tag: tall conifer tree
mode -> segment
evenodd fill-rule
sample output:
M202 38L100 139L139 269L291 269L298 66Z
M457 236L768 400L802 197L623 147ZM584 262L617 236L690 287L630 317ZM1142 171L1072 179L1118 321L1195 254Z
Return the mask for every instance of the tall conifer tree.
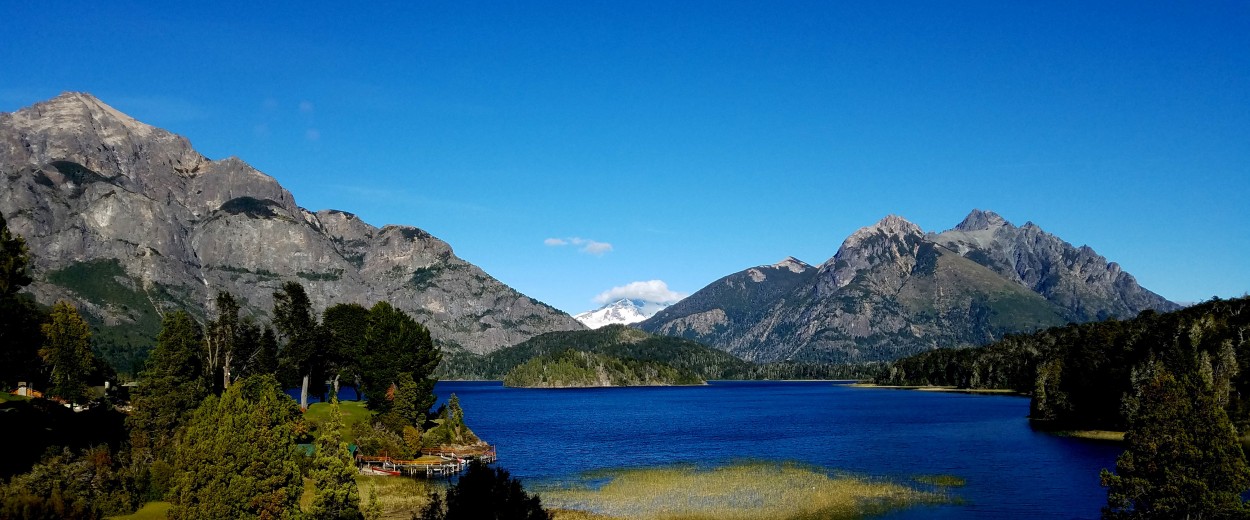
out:
M86 398L87 380L95 360L90 347L91 337L90 328L70 302L61 301L54 305L49 317L49 322L42 326L44 342L39 352L40 356L52 370L51 394L75 403L84 402Z
M307 516L310 520L358 520L362 517L359 492L355 479L356 469L349 450L342 438L343 421L337 398L331 396L331 410L329 419L320 425L316 446L316 454L310 474L315 489L313 501Z

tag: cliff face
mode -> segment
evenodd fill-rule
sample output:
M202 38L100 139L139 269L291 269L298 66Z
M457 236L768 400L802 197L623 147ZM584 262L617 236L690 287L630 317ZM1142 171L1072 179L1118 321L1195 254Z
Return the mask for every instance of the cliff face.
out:
M1017 229L993 213L974 211L958 228L941 234L925 234L918 226L892 215L847 237L835 255L818 268L808 269L784 283L750 275L760 267L725 277L639 325L645 330L701 341L747 359L759 361L794 360L847 361L888 360L939 347L983 344L1011 333L1108 317L1130 318L1145 309L1170 310L1176 305L1140 287L1133 278L1086 247L1076 248L1030 224ZM753 312L742 312L738 298L725 286L744 285L755 283Z
M288 279L302 282L318 308L345 301L369 305L384 299L417 317L441 344L483 353L550 331L582 329L570 316L521 294L456 256L446 243L415 227L392 226L377 228L346 212L330 210L311 212L298 206L291 194L271 178L238 159L211 160L196 152L185 138L134 120L87 94L71 93L0 117L0 208L13 230L27 238L37 280L29 289L44 304L64 297L81 303L101 324L143 331L109 336L121 342L141 341L164 311L181 308L206 316L216 291L229 291L240 297L249 313L264 317L272 307L272 292Z

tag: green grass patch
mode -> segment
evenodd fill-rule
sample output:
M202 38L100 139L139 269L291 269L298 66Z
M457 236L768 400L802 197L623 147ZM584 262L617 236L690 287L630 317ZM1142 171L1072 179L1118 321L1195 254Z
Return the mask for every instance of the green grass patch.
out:
M4 392L0 394L0 403L3 403L13 401L27 401L31 398L24 396L14 395Z
M362 508L368 503L371 492L376 492L378 501L382 511L382 520L407 520L420 517L421 510L428 502L428 496L431 491L443 490L443 485L439 483L407 477L369 476L356 476Z
M355 440L352 430L352 426L358 423L369 423L374 412L367 409L365 401L340 401L339 406L343 421L342 433L344 441L350 444L354 444ZM331 404L322 402L311 404L303 417L310 422L319 426L330 417Z
M108 517L108 520L163 520L167 518L167 514L172 505L170 502L148 502L135 513L127 515Z
M952 475L921 475L914 477L914 481L921 483L939 487L962 487L966 485L966 479Z
M1126 432L1099 430L1073 430L1069 431L1062 431L1056 432L1056 435L1090 440L1110 442L1123 442L1125 433Z
M946 503L950 501L946 496L878 479L852 475L831 475L819 468L791 463L750 462L705 469L687 466L599 471L585 474L578 480L560 485L534 486L546 507L561 511L560 518L603 518L595 515L625 519L699 520L708 519L744 520L761 518L782 519L854 519L920 504ZM592 513L589 517L573 516L571 510Z

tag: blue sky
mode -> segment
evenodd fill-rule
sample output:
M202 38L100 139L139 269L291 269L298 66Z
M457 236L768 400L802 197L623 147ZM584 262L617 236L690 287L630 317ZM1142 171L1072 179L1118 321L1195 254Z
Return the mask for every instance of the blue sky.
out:
M178 2L9 2L0 33L0 111L11 111L65 91L87 91L140 120L182 134L210 159L236 155L281 181L304 207L350 210L375 225L395 223L419 226L450 243L457 254L528 295L572 313L596 307L595 296L632 282L663 280L671 291L688 294L729 273L794 256L816 265L831 257L847 234L896 213L933 232L953 227L973 208L994 210L1018 225L1031 221L1077 245L1086 244L1135 275L1144 286L1178 302L1238 296L1250 290L1250 2L967 2L409 2L383 6L311 1L270 6L252 2L185 7Z

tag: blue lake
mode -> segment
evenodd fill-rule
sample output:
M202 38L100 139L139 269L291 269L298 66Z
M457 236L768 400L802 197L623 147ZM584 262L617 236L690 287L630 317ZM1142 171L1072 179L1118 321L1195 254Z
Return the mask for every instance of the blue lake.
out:
M1053 436L1031 430L1027 420L1028 398L860 388L824 382L716 382L698 387L575 389L509 389L496 382L439 382L435 389L442 403L452 393L458 394L469 426L481 437L497 446L501 466L528 483L566 480L588 470L663 465L678 463L714 466L746 459L782 459L906 483L920 474L948 474L966 478L966 486L952 490L963 502L957 505L924 506L891 513L883 518L906 519L1097 518L1106 496L1097 479L1100 468L1113 468L1119 449L1115 445Z

